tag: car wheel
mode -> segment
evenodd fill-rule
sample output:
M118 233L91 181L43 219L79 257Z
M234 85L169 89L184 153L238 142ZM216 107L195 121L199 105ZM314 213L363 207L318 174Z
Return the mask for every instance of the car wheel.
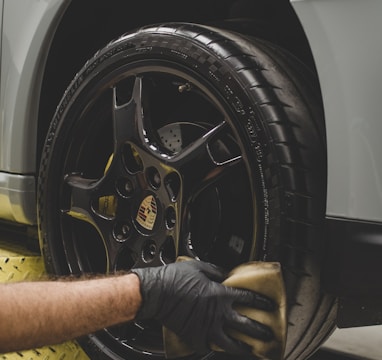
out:
M305 359L332 332L334 311L333 300L320 292L320 260L326 193L326 166L324 124L315 78L294 57L271 44L219 29L189 24L165 24L144 28L123 36L99 51L79 72L65 93L50 126L42 155L38 189L38 212L41 245L48 271L57 275L112 274L136 267L159 266L174 261L178 255L188 255L230 269L249 260L281 261L287 290L289 326L286 359ZM160 324L149 322L127 324L106 329L89 336L85 342L92 359L147 359L164 357Z

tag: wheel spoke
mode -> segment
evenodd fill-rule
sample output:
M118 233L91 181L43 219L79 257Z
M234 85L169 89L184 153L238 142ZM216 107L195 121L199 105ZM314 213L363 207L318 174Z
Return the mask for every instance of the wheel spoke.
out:
M181 173L183 180L183 202L187 201L196 196L207 187L217 182L222 177L232 171L236 166L242 162L242 158L240 155L232 157L223 161L217 161L214 157L211 151L211 143L224 129L227 124L223 121L188 146L178 154L171 159L171 165Z
M95 210L93 201L96 199L101 199L99 187L101 182L93 179L86 179L78 175L68 175L65 179L66 184L71 188L71 204L69 210L64 211L65 214L71 217L88 223L94 227L104 243L108 263L107 267L109 271L113 271L115 268L118 254L122 246L118 242L114 240L113 231L113 217L103 215Z
M95 226L95 220L94 213L92 209L92 198L95 191L96 187L97 180L91 179L86 179L78 175L73 174L66 176L65 180L66 184L70 187L71 191L71 202L69 210L64 211L67 215L89 223Z
M150 140L153 139L149 114L149 90L146 86L144 89L144 79L141 77L136 77L133 88L132 98L128 103L121 105L117 105L117 88L112 89L114 93L113 100L113 115L114 151L115 155L123 145L129 142L134 144L139 147L143 147L151 152L155 151L155 147Z
M217 144L224 144L224 140L227 136L226 122L223 121L217 125L165 161L169 165L179 174L179 184L181 184L178 192L181 196L176 198L176 207L179 218L173 232L172 237L175 247L176 255L186 255L195 257L192 248L190 236L190 211L194 199L205 189L216 184L222 178L230 176L231 172L238 168L242 163L242 155L233 155L227 148L223 151L219 149L219 159L217 159L217 154L214 150Z
M212 139L218 135L224 129L226 125L225 120L207 132L202 136L187 146L178 154L172 158L172 161L177 167L182 169L186 166L194 165L202 158L208 157L214 162L211 156L208 146Z
M112 227L113 227L113 222L110 220L100 218L97 222L97 230L103 241L105 248L106 252L107 268L108 273L112 273L116 271L118 258L120 253L123 248L123 244L118 242L114 239Z

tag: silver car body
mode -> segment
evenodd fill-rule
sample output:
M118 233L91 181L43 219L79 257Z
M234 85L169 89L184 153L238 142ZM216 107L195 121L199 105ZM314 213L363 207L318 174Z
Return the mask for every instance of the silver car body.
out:
M331 216L374 221L382 221L382 166L379 157L382 153L382 143L380 139L382 132L381 110L382 76L379 70L382 60L382 44L380 37L382 30L381 16L382 12L382 2L378 0L293 0L293 4L307 34L318 70L324 104L327 133L328 175L327 215Z
M1 113L0 120L0 218L26 224L36 224L36 174L38 166L36 162L36 146L39 91L41 84L44 65L53 31L62 13L69 2L60 0L49 0L45 1L33 0L1 0L2 17L1 58L1 79L0 102Z

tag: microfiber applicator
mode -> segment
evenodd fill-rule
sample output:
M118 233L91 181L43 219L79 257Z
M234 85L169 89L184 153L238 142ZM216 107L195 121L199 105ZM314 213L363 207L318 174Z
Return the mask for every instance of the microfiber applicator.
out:
M252 351L253 355L261 359L278 360L282 359L285 347L287 328L286 303L286 297L285 288L279 263L261 262L250 262L239 266L232 270L223 284L232 287L246 289L257 292L268 297L274 301L276 305L274 312L270 312L248 307L237 307L238 312L269 327L273 331L275 338L269 342L265 342L248 336L234 330L230 330L230 335L248 344L252 347ZM164 327L163 332L166 357L170 359L191 355L193 352L175 333ZM221 350L211 343L211 349L217 351ZM184 256L178 259L178 261L188 260Z

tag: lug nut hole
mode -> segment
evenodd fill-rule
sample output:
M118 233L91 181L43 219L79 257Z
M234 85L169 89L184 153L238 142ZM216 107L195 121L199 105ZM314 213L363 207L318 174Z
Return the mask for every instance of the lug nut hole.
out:
M130 237L132 229L130 224L118 222L118 223L115 224L113 232L114 238L119 242L123 242L127 240Z
M176 223L176 213L174 208L172 207L168 207L166 210L166 214L165 218L166 222L166 225L168 229L173 229Z
M152 167L150 167L149 169L148 167L146 174L149 184L155 189L159 189L161 185L162 180L160 175L156 168Z
M119 195L125 198L131 197L134 191L134 186L131 180L127 178L121 178L117 180L116 188Z
M163 262L163 263L168 264L176 261L176 257L175 242L174 240L170 235L166 240L162 248L161 253L161 258Z
M146 242L146 243L143 248L143 260L147 263L149 263L154 260L155 257L157 253L157 247L155 243L156 242L149 240L151 241Z

